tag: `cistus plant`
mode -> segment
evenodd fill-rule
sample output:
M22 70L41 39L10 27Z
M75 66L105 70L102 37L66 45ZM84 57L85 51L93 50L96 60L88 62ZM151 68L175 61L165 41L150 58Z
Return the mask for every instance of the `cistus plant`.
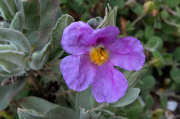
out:
M120 0L120 4L117 0L102 3L101 7L105 5L105 17L98 16L88 19L87 15L88 9L92 8L95 3L100 3L97 1L73 1L74 5L69 5L70 1L62 0L0 0L0 84L0 116L9 119L129 119L148 119L150 118L157 119L161 117L166 107L164 106L167 100L167 93L160 91L156 92L165 103L161 104L163 109L159 109L149 112L148 110L153 104L153 100L149 93L150 89L155 85L155 81L154 77L150 75L154 66L160 75L162 67L169 65L173 67L170 73L173 80L170 88L176 90L180 83L178 74L179 70L176 66L179 66L179 47L174 53L174 60L172 60L172 55L162 52L163 42L160 36L162 36L161 31L156 33L152 25L146 26L144 32L140 27L134 27L142 19L151 25L152 21L148 21L146 17L150 14L154 16L154 28L168 27L164 24L160 27L160 22L162 21L179 29L179 25L175 24L167 12L177 16L180 15L170 9L173 5L166 6L166 2L157 0L144 2L144 7L134 0L127 0L126 4L124 0ZM121 17L121 27L125 22L125 26L121 28L122 34L120 35L120 29L116 24L118 19L117 14L125 15L127 11L121 11L122 7L137 13L137 17L132 23ZM63 14L60 7L60 2L63 3L62 7L81 13L86 12L80 19L85 21L75 21L73 17L67 14ZM147 59L152 56L145 66L145 58ZM159 9L162 10L159 15L156 13ZM87 2L89 6L82 6ZM140 88L141 90L141 95L139 98ZM146 104L142 101L145 100Z

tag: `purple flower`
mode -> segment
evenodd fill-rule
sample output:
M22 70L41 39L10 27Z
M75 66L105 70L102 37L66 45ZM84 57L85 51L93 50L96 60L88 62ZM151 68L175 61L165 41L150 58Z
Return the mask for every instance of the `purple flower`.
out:
M143 47L139 40L133 37L117 38L120 32L118 28L114 26L110 26L100 29L95 30L86 23L81 21L72 23L64 30L61 43L64 50L68 53L73 54L66 57L61 61L60 68L64 78L69 88L77 91L81 91L87 89L91 83L92 87L92 92L95 98L99 103L104 102L112 103L117 101L124 96L128 87L128 83L123 74L113 66L118 66L127 70L132 71L136 71L141 69L145 61L145 56L143 52Z

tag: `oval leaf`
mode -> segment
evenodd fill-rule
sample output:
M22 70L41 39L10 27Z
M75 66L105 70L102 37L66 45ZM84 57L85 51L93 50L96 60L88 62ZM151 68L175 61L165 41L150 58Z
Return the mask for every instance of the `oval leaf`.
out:
M136 88L132 88L128 90L127 90L126 94L124 95L126 96L124 96L115 103L111 103L110 105L114 107L121 107L129 104L135 101L137 98L140 92L140 89Z

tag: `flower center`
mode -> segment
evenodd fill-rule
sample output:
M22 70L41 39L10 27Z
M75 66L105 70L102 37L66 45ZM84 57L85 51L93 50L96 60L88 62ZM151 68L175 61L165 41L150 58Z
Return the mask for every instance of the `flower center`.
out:
M93 48L91 49L91 53L89 54L92 62L96 64L101 65L105 62L107 62L109 56L108 55L109 52L105 49L102 47L96 47L98 48Z

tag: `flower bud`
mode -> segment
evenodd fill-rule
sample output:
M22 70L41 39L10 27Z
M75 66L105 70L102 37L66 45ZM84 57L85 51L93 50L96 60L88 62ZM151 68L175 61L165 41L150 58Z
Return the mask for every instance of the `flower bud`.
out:
M144 9L143 13L148 14L148 13L152 13L153 9L154 3L153 1L147 1L147 3L146 1L144 5Z

